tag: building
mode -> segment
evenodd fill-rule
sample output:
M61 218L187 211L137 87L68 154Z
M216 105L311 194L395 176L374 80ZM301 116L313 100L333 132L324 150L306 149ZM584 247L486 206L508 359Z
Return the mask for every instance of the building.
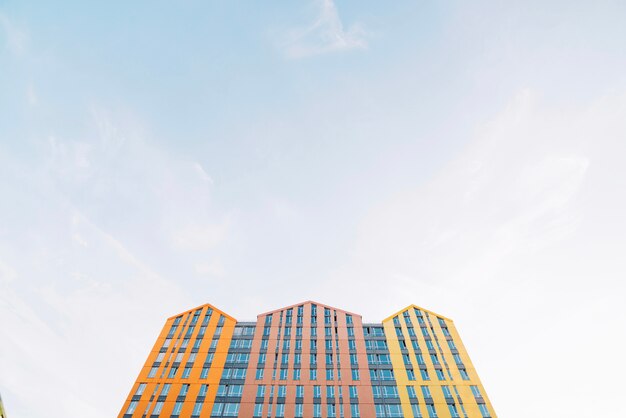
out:
M497 417L451 319L411 305L378 323L363 323L360 315L310 301L258 315L256 322L240 322L209 304L198 307L168 319L119 414L118 418L141 417L207 418L216 417L326 418L425 417Z

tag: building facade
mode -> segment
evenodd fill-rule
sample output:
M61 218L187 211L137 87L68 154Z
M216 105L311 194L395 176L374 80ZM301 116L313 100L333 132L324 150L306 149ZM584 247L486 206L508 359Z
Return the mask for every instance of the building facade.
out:
M234 417L247 418L322 418L433 417L496 418L495 413L452 320L413 305L402 310L378 323L363 323L360 315L310 301L258 315L256 322L240 322L209 304L198 307L168 319L117 418L145 417L200 418Z

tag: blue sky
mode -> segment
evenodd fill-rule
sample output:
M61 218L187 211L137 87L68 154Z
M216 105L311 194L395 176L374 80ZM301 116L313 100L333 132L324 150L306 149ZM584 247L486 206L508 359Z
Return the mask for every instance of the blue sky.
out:
M362 313L367 321L377 321L412 302L454 318L499 415L504 416L612 416L625 368L619 349L626 340L623 311L624 277L626 150L626 4L622 2L531 1L523 3L309 1L297 2L105 2L101 4L1 1L0 12L0 314L4 342L0 348L0 391L11 417L108 417L116 415L165 318L196 305L211 302L241 320L252 320L257 313L310 299ZM585 359L601 347L604 367Z

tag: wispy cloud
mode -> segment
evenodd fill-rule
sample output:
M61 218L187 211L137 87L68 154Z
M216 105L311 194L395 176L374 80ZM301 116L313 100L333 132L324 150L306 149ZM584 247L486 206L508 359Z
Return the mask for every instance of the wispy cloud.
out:
M10 19L5 14L0 12L0 26L1 30L4 34L5 42L7 48L16 55L21 55L25 53L28 41L28 32Z
M305 27L291 31L283 45L284 51L287 57L294 59L302 58L335 52L367 48L366 31L360 23L354 23L350 27L345 28L335 4L333 0L318 0L319 15L313 23Z

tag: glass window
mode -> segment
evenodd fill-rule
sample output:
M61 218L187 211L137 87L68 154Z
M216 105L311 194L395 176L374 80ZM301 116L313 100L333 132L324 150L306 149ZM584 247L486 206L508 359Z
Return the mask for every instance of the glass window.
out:
M449 411L452 418L459 418L460 416L457 409L455 404L448 404Z
M418 398L417 397L417 396L414 386L408 385L410 386L406 386L406 388L409 398L414 399Z
M436 410L433 404L427 404L426 406L430 418L436 418L437 416Z
M327 404L327 416L328 418L332 418L336 417L336 409L334 404Z
M351 417L355 418L360 417L359 405L357 404L351 404L350 407L351 413Z
M263 404L255 404L254 409L253 416L254 418L258 418L262 417Z
M466 370L464 369L459 369L459 371L463 380L470 380L469 376Z
M183 402L179 402L181 401L175 403L172 413L172 415L179 415L181 411L183 406Z
M304 386L300 385L297 385L296 388L296 397L304 397Z
M208 389L208 385L206 384L202 384L199 392L198 396L206 396Z
M317 385L316 384L313 388L313 397L316 398L320 398L321 396L321 386Z
M194 405L193 411L192 412L192 416L199 416L201 412L203 405L203 403L201 402L196 402Z
M284 417L285 405L283 404L277 404L276 407L276 414L275 412L277 418L282 418Z
M401 405L387 405L387 417L403 417L403 415Z
M264 371L264 369L260 368L256 370L255 378L256 380L260 380L263 379Z
M381 418L386 417L386 415L384 405L380 404L376 404L378 405L375 405L375 414L377 418Z
M351 371L352 375L352 379L353 381L357 381L360 380L359 369L352 369Z
M351 399L355 399L358 398L358 391L357 386L349 386L349 395Z
M413 415L414 418L422 418L422 415L418 404L411 404L411 407Z
M425 369L420 369L421 376L423 380L430 380L430 378L427 370Z
M303 405L301 404L296 404L295 406L295 410L294 414L295 418L303 418Z
M155 405L155 406L152 412L152 415L156 415L160 413L162 410L162 409L164 402L160 401L158 401Z
M470 388L474 396L479 398L482 397L482 396L478 387L479 386L471 385Z
M415 381L416 379L415 373L414 370L410 369L407 369L407 377L409 381Z
M317 380L317 369L310 369L310 380Z
M181 387L181 389L178 396L186 396L186 395L188 392L190 385L188 384L183 384Z
M440 369L436 369L436 373L439 381L445 381L446 380L444 372Z
M485 404L478 404L478 406L483 418L487 418L490 417L489 411L488 410Z
M126 412L126 414L133 414L138 404L138 401L131 401L128 408Z
M185 367L183 371L182 378L188 378L191 372L191 367Z
M161 396L167 396L171 387L171 384L169 383L167 383L163 386L160 397Z
M432 398L429 387L427 386L421 386L421 388L422 394L424 398Z
M178 368L176 367L171 367L168 377L169 378L174 378L177 372Z
M321 405L319 404L314 404L313 407L313 417L316 418L321 418Z
M334 378L334 373L333 369L326 369L326 380L333 380Z
M279 385L277 393L277 397L286 397L286 385Z
M223 414L222 416L228 417L230 416L235 417L238 415L239 409L239 404L237 403L227 403L225 404L224 405Z
M154 378L158 370L158 367L152 367L148 375L148 378Z
M140 383L135 393L135 396L141 396L145 390L146 386L146 383Z
M299 369L293 369L293 380L298 381L301 379L301 369L297 368Z

